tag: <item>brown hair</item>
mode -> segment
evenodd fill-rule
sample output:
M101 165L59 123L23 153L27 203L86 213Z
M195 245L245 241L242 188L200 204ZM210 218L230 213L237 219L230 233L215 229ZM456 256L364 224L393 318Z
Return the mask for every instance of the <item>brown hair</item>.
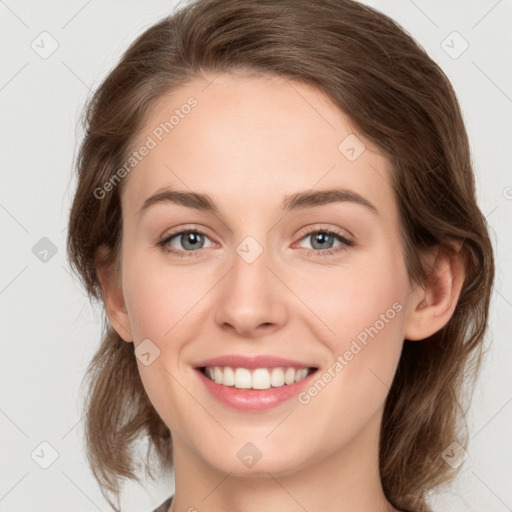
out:
M474 382L480 366L494 272L493 252L486 222L477 205L468 138L454 90L442 70L402 28L382 13L351 0L198 0L151 26L132 43L117 65L89 100L83 121L85 133L77 159L78 185L70 215L68 246L70 260L92 298L103 299L93 258L102 244L112 249L110 262L115 269L121 235L121 183L100 200L93 193L114 175L125 160L154 103L164 94L198 76L237 69L280 76L316 87L348 115L360 135L376 145L393 165L392 184L399 209L404 252L411 281L421 284L427 275L420 258L426 249L440 245L451 251L451 241L460 243L466 275L456 310L446 325L428 339L414 342L405 340L398 368L386 402L380 438L380 473L386 498L396 506L427 510L427 494L440 484L450 482L457 474L440 456L454 440L465 447L467 442L464 402L465 383ZM103 340L89 367L85 426L88 459L105 495L110 491L118 497L122 478L137 479L133 444L138 438L149 440L145 468L150 472L152 448L163 468L172 467L172 446L170 432L149 401L139 376L132 343L125 343L106 320Z

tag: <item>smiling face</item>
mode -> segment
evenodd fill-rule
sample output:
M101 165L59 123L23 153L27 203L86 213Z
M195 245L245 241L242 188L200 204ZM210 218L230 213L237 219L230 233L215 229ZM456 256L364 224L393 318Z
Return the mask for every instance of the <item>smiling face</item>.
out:
M150 400L172 433L176 464L186 458L211 469L238 474L288 474L337 455L376 463L380 419L410 321L408 314L415 309L401 244L397 207L391 186L391 169L388 161L365 141L355 139L349 120L316 89L277 78L222 74L214 78L197 79L159 100L141 133L137 147L150 137L156 143L125 180L122 193L123 231L121 254L121 280L118 292L107 290L107 306L110 319L121 336L150 352L148 366L138 359L139 372ZM282 385L281 373L290 380L303 378L306 372L293 373L287 368L316 370L298 383ZM235 391L228 367L234 368L237 387L251 385L271 389ZM263 456L251 467L242 461L247 452ZM177 108L172 128L163 132L160 123L167 122ZM182 108L192 96L198 103L192 108ZM227 358L210 364L208 359ZM217 384L204 376L211 373Z

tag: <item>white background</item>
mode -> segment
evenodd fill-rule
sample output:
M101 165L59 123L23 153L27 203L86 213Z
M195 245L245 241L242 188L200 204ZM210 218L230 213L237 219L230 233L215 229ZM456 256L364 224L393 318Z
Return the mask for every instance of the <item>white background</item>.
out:
M100 311L90 306L77 281L70 274L65 252L67 217L74 188L73 163L79 141L78 118L89 91L95 89L126 48L143 30L174 9L175 1L122 1L76 0L65 2L0 0L0 55L1 151L0 223L2 231L0 290L1 325L0 392L0 512L51 511L109 511L84 458L82 449L81 378L99 340L101 323ZM470 414L471 439L467 464L454 484L433 500L435 512L504 512L512 509L512 448L510 438L512 419L512 380L509 366L512 359L512 288L510 220L512 216L512 60L512 1L378 0L366 2L392 17L413 35L451 79L460 100L471 141L481 208L490 223L497 256L497 276L492 303L491 328L486 344L490 346ZM124 499L126 512L151 510L174 491L171 474L157 485L130 485ZM57 50L45 60L31 48L32 41L40 42L44 30L59 44ZM31 250L43 236L51 240L58 252L43 263ZM34 450L48 459L52 450L39 444L46 440L59 455L49 469L43 469L30 457ZM448 55L462 49L463 40L449 35L456 30L470 46L457 58Z

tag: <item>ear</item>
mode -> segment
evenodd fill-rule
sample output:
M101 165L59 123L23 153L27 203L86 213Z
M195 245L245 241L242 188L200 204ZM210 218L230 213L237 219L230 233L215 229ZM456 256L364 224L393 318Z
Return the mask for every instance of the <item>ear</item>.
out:
M427 255L426 260L427 276L424 282L416 287L411 294L406 320L404 335L405 339L412 340L421 340L430 336L444 327L453 314L459 298L465 275L463 254L461 250L462 244L454 242L452 250L443 246L439 246Z
M103 300L106 312L110 322L113 327L125 342L133 342L129 319L123 295L121 283L120 273L112 262L110 255L111 249L103 245L98 248L95 255L95 264L98 277L102 290Z

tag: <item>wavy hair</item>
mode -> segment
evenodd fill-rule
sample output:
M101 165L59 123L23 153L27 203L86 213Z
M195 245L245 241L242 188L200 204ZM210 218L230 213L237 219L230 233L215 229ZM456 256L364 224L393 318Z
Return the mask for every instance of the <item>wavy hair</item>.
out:
M99 201L95 193L124 163L156 100L195 77L238 70L277 76L316 87L350 118L358 133L377 146L392 164L392 186L399 211L403 248L411 282L423 283L429 271L420 264L424 251L439 245L451 251L454 240L460 247L466 277L453 315L442 329L423 341L406 341L386 403L380 435L379 462L381 480L386 497L395 507L428 510L427 494L443 483L449 483L457 474L440 455L455 440L463 447L467 446L466 385L474 385L481 364L494 272L494 256L486 221L477 204L469 143L457 97L446 75L417 42L398 24L380 12L351 0L199 0L186 5L145 30L127 49L115 67L88 100L82 121L84 132L76 162L78 181L69 219L68 254L73 270L78 274L92 300L103 301L94 259L100 245L111 248L110 267L115 271L119 255L122 224L120 200L123 181ZM148 440L145 468L172 468L172 441L170 432L149 401L139 375L132 344L124 342L105 318L104 335L86 373L85 434L88 461L106 499L117 510L107 494L119 497L121 479L139 479L134 447L136 440Z

